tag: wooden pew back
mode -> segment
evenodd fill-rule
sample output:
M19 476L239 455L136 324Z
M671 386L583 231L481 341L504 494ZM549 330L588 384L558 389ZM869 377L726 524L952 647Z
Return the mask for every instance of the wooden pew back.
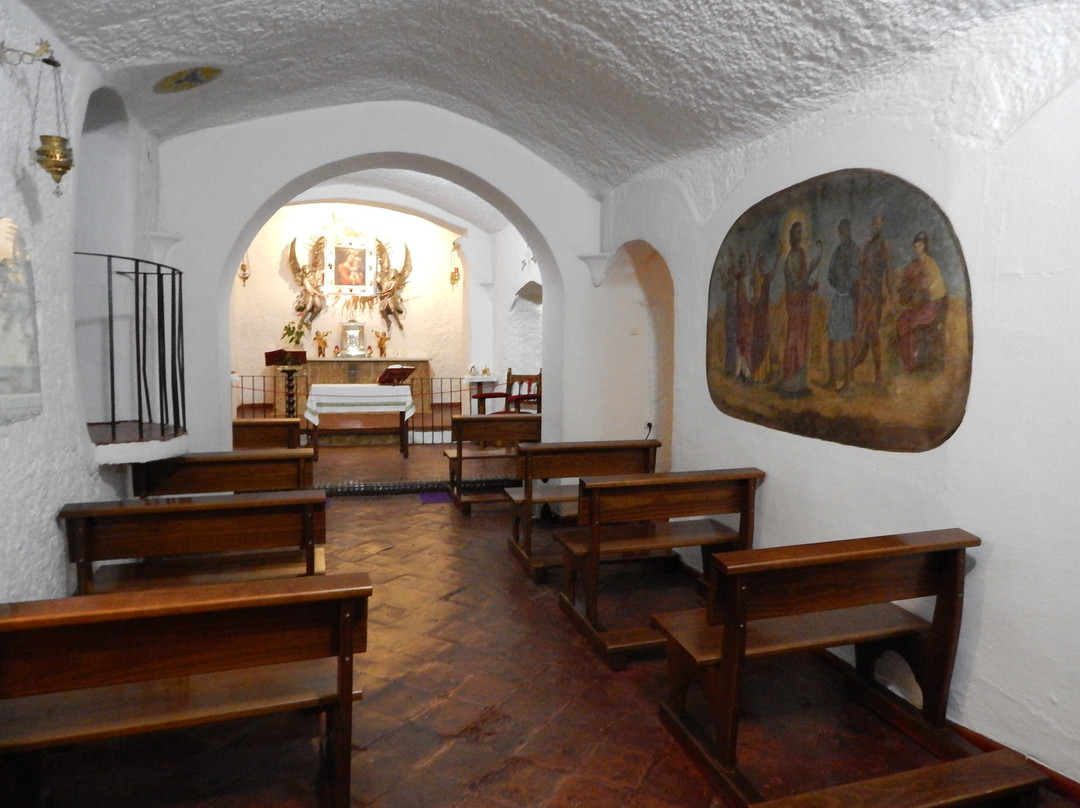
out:
M622 440L618 441L591 441L543 443L535 442L526 442L518 444L518 472L526 487L534 481L589 476L643 473L652 473L655 467L656 453L661 444L659 440Z
M609 525L649 520L653 521L736 513L740 514L737 548L743 549L751 546L754 532L754 508L757 485L764 479L764 472L755 468L686 471L601 477L583 477L579 482L579 523L593 528L598 542L601 528Z
M224 452L195 453L132 465L132 484L135 497L199 494L203 493L268 491L312 488L314 452L311 448L290 449L255 449Z
M364 618L371 587L367 573L348 574L91 595L82 597L3 604L0 609L0 697L4 699L337 656L344 662L354 653L366 651L366 622ZM344 622L341 615L343 603L352 605L353 616ZM346 641L338 643L339 631Z
M978 538L960 528L891 535L717 554L711 578L708 612L711 624L726 624L732 616L724 613L736 608L739 619L754 620L931 596L957 601L962 593L964 550L980 543ZM729 598L726 593L735 588L746 592L738 598ZM934 619L945 620L944 612ZM950 610L960 605L951 603Z
M451 420L451 441L460 449L464 443L476 443L490 445L514 447L523 442L540 441L541 416L536 414L507 413L487 415L452 415Z
M326 542L326 492L313 490L296 490L187 497L173 497L67 504L58 512L67 533L69 561L76 565L78 595L95 591L94 563L104 561L171 558L199 554L246 554L284 549L295 549L304 555L304 570L308 575L316 573L315 549ZM109 571L119 571L115 565L110 565Z
M232 426L233 449L292 448L299 448L302 429L300 418L248 418L234 420Z

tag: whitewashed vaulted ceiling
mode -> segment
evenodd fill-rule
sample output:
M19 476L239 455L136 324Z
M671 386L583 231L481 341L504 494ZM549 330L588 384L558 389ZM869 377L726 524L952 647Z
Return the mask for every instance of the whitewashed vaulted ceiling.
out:
M370 100L406 99L442 106L497 129L523 143L590 189L609 188L656 164L703 148L734 147L756 140L814 110L827 108L872 82L878 82L1001 21L1036 6L1077 6L1076 1L1028 0L216 0L34 0L28 3L78 55L100 66L134 118L163 138L209 127L290 111ZM202 64L223 68L220 78L194 92L154 94L152 85L173 71Z

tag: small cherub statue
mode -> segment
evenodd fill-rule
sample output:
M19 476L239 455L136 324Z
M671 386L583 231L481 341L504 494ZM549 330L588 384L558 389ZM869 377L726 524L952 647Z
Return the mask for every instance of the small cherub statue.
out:
M378 348L380 358L386 357L386 347L389 340L390 339L387 331L373 331L376 337Z
M326 338L331 333L328 331L316 331L314 335L314 341L317 348L317 356L321 358L325 356L328 343Z

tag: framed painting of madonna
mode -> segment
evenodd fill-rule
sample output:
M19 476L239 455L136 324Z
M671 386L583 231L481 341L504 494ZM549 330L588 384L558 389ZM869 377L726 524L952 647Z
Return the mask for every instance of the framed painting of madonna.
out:
M905 452L923 452L940 445L953 434L963 420L970 383L972 348L971 293L961 246L944 212L927 194L899 177L875 170L846 169L803 181L754 204L735 221L722 241L711 272L707 329L706 370L711 399L722 412L743 420L790 433L872 449Z

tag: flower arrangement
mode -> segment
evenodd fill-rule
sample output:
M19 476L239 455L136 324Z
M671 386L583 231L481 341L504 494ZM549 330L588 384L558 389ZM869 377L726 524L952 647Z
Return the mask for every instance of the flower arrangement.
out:
M311 323L303 319L298 323L295 321L290 321L284 326L281 338L285 340L289 343L296 346L301 346L311 326Z

